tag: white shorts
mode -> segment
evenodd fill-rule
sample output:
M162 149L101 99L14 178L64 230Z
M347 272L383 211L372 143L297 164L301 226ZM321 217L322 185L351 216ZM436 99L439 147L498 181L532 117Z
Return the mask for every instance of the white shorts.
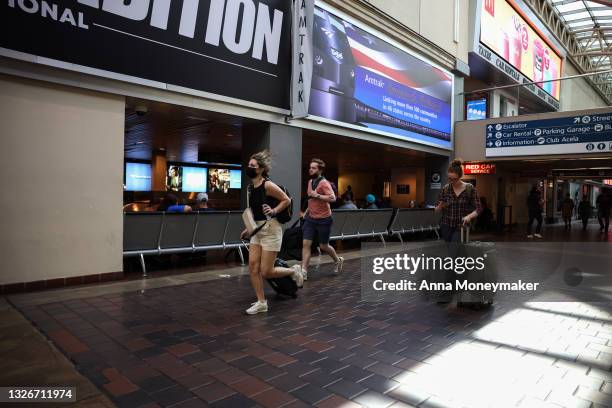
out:
M275 219L270 219L266 224L257 234L250 238L250 245L257 245L261 246L263 250L273 252L279 252L281 248L283 231L280 223ZM256 221L257 225L262 225L265 221Z

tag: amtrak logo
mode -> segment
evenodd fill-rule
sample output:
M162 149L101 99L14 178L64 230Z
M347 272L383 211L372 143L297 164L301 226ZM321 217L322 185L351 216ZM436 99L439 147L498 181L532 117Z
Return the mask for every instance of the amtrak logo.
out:
M545 143L545 139L544 137L540 137L537 139L537 143L541 145Z
M342 52L335 49L331 47L330 46L331 55L340 60L343 60L343 54Z

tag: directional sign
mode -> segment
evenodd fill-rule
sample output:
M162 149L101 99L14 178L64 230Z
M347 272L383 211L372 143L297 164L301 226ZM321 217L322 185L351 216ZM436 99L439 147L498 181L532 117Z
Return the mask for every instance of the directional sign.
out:
M612 153L612 112L600 114L517 122L495 123L487 125L485 132L486 157L492 157L542 155L588 153Z

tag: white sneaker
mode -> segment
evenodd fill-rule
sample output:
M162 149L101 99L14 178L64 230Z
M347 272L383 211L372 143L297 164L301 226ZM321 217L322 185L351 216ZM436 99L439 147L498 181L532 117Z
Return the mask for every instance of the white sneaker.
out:
M262 302L256 301L258 302L254 302L250 308L246 310L246 314L253 315L258 313L267 312L268 308L267 301Z
M343 257L339 257L337 262L335 264L334 269L334 273L339 273L342 271L344 262L344 258Z
M533 239L534 237L534 235L532 234L530 234L528 235L527 236L528 239Z
M308 273L307 269L303 269L303 268L301 269L303 280L306 281L308 280Z
M541 239L543 239L543 236L540 234L537 233L533 235L536 236L534 237Z
M303 287L304 280L301 268L301 265L297 264L290 267L293 271L292 278L296 283L296 284L299 288Z

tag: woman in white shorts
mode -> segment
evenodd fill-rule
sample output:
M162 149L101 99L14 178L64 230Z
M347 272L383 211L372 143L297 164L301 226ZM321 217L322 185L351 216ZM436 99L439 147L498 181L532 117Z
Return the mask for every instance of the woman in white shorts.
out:
M258 298L245 313L250 314L255 314L268 311L268 307L264 292L263 279L277 278L285 276L291 276L300 288L304 284L299 265L290 268L274 267L277 254L281 248L283 230L275 216L291 204L289 197L274 183L268 179L271 165L270 152L262 151L251 156L246 171L247 176L252 180L252 187L249 196L249 204L255 220L258 225L265 224L254 236L250 237L249 264L249 270L252 285ZM244 239L249 238L246 228L240 236Z

